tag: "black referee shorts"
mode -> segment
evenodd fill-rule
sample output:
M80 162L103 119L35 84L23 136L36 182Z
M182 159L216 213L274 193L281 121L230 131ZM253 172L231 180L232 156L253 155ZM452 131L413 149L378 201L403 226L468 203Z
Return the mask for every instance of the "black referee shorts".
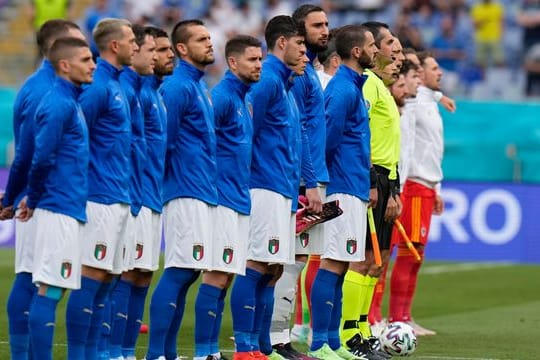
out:
M384 220L384 217L389 198L391 195L391 182L388 178L390 170L377 165L373 165L377 174L377 183L378 199L377 206L373 210L374 219L377 235L380 250L389 250L390 248L393 226L393 222L388 222ZM366 237L366 250L371 250L373 249L371 240L369 222L368 223Z

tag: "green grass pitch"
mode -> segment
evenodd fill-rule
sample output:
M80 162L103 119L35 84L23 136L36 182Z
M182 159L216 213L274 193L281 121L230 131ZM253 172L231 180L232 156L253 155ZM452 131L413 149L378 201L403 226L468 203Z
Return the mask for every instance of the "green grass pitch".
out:
M424 265L421 271L413 312L417 321L421 324L438 332L434 337L420 337L417 350L411 359L452 360L517 360L540 359L539 345L540 341L540 266L534 266L502 264L474 264L430 262ZM0 320L0 359L9 359L8 333L7 316L5 310L6 302L13 278L13 250L0 249L0 305L2 309ZM178 341L180 354L189 358L192 356L194 319L193 310L196 287L194 285L189 293L184 318ZM63 298L57 312L57 324L54 349L55 359L66 359L64 316L66 302ZM230 310L226 307L221 336L221 346L225 354L230 355L233 349ZM143 358L148 336L141 334L138 344L137 358ZM158 276L155 276L153 284L157 282ZM148 311L144 318L148 321Z

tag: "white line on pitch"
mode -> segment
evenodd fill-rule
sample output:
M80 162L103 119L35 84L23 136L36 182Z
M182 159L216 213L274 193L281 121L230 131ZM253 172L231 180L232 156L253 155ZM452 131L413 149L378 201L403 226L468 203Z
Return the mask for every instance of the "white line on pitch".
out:
M444 273L462 272L467 271L472 271L482 269L486 269L511 266L515 264L508 262L476 262L472 263L466 263L447 265L440 265L428 266L422 269L421 272L423 274L432 275Z

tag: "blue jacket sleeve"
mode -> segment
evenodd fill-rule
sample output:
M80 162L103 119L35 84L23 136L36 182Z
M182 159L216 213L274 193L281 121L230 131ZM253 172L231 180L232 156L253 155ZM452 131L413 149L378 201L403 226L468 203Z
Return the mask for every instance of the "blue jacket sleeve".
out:
M35 119L35 150L33 155L32 162L28 177L28 197L27 204L29 208L35 208L44 191L45 184L50 170L54 165L56 161L55 153L62 138L62 132L65 121L71 117L73 109L66 106L58 106L58 104L46 103L38 108Z
M345 94L339 91L335 91L334 88L326 89L332 91L325 91L326 126L327 131L326 148L327 159L330 159L333 154L340 143L343 133L348 112L348 106L350 106L350 101Z
M273 99L277 90L276 88L276 84L271 81L268 81L268 79L261 79L260 81L252 86L250 90L250 96L252 100L253 112L253 134L257 134L259 129L264 122L265 117L269 107L271 103L271 99Z
M3 206L5 207L14 205L15 200L24 190L27 186L28 182L28 173L31 166L34 149L34 119L26 119L21 125L19 132L19 140L16 146L15 157L11 166L3 201Z
M184 85L179 89L173 88L172 91L161 91L164 103L167 109L167 149L171 150L175 148L175 144L181 121L187 105L191 96L188 89ZM173 91L178 90L180 91Z
M108 97L107 90L106 86L91 85L86 87L82 93L79 97L79 103L85 116L85 119L90 132L100 115L100 114L107 110Z

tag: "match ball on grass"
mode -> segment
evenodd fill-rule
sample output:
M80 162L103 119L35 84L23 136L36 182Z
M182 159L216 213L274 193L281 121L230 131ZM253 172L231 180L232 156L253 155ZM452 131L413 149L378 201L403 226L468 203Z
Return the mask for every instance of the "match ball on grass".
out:
M383 330L380 336L381 349L394 356L408 356L414 353L417 346L417 339L411 326L402 322L391 322Z

